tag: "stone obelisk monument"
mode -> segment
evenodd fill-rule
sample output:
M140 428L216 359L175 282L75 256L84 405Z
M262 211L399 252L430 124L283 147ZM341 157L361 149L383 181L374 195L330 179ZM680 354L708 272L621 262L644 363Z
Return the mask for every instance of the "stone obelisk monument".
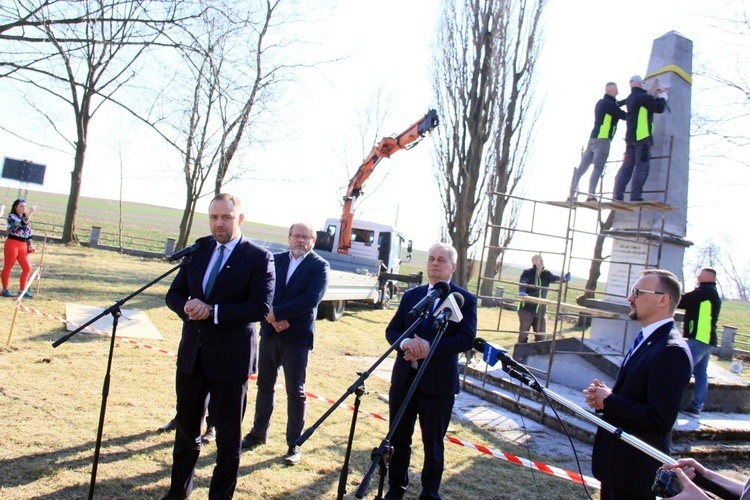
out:
M625 304L630 289L639 276L642 269L659 267L670 270L682 279L684 249L692 244L685 239L688 189L692 70L692 41L673 31L654 40L647 72L643 77L648 90L658 78L658 88L668 89L667 111L654 115L654 145L648 179L644 187L644 200L665 204L662 208L650 209L647 202L634 212L616 211L611 232L613 241L611 259L605 295L602 299L606 302ZM625 331L625 344L629 346L640 327L636 322L596 319L592 322L591 339L621 350Z

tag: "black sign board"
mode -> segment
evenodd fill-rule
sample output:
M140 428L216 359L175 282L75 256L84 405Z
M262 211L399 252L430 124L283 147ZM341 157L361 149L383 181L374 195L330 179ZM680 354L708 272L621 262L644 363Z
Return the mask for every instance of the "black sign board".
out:
M44 185L44 179L46 166L28 161L9 158L5 157L3 167L2 178L17 180L23 183L30 183Z

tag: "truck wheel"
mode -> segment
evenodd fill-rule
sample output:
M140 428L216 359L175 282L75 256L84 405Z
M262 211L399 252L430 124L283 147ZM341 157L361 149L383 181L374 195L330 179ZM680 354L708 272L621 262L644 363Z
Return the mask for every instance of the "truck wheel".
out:
M319 316L333 322L340 320L343 316L345 308L346 301L342 300L336 300L338 301L324 302L319 305Z

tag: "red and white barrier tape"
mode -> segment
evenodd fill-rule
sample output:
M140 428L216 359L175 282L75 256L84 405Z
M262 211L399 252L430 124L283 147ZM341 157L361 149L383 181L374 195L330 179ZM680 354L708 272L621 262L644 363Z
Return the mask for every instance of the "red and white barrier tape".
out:
M472 449L497 458L502 459L514 464L532 469L580 484L584 484L593 488L600 488L600 482L594 478L562 469L539 462L533 461L504 452L493 450L485 446L471 443L449 436L445 436L444 440L453 444ZM21 295L15 305L21 310L80 328L82 325L70 321L26 306L20 303ZM177 353L124 337L117 336L117 340L165 354L177 358ZM309 392L305 392L306 397L333 405L337 401ZM388 418L375 413L368 412L360 409L359 414L387 422ZM90 332L110 338L110 333L90 327L84 329ZM354 406L342 402L339 406L354 412ZM256 380L258 376L250 375L249 380ZM277 388L284 389L283 384L275 384Z
M537 470L543 473L551 475L599 489L601 484L597 479L562 469L539 462L533 461L504 452L492 450L484 446L471 443L446 435L445 440L457 445L474 449L478 451L507 461L514 464Z

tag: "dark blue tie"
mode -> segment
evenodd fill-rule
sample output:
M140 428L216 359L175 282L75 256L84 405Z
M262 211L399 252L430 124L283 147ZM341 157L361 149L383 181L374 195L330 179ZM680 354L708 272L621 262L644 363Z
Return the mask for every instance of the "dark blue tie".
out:
M628 361L640 343L642 342L643 338L643 331L639 332L635 339L633 344L627 354L624 360L623 365L625 365Z
M225 246L220 244L219 249L218 257L213 266L210 272L209 277L206 284L205 291L205 296L208 297L213 287L222 265Z

